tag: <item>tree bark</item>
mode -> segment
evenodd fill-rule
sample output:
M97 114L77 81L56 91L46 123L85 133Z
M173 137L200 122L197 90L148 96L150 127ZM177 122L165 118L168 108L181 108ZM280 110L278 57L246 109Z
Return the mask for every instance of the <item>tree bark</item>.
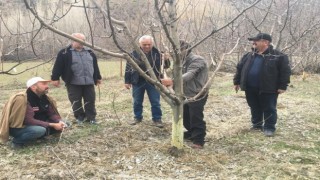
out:
M183 87L182 82L183 84L182 75L182 60L180 54L180 45L178 36L177 31L177 25L176 21L177 15L176 9L177 1L175 0L170 0L169 3L168 11L171 24L170 27L171 37L174 44L176 45L174 51L175 56L173 65L174 65L174 74L173 72L174 78L174 90L176 94L179 99L179 103L171 106L173 112L172 133L172 143L171 141L172 146L179 148L177 149L182 149L183 147L183 98Z

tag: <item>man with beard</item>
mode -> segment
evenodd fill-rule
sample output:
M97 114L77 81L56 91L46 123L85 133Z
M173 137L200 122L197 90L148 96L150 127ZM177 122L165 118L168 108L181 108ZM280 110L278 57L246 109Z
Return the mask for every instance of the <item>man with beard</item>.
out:
M271 44L272 38L269 34L263 33L259 33L256 37L248 38L249 41L252 41L252 47L253 51L245 54L237 66L237 70L233 80L236 93L241 87L241 90L245 91L246 99L251 111L251 116L252 130L262 130L265 136L269 137L274 136L277 120L277 110L276 108L278 95L285 92L290 81L290 77L291 71L288 56L285 54L273 48Z
M45 80L40 77L33 77L26 82L27 90L23 92L18 93L11 97L4 107L2 114L2 117L0 121L0 138L2 142L8 141L9 135L13 137L11 145L12 149L20 149L26 144L50 134L60 133L66 125L61 119L56 107L54 100L50 97L46 95L49 89L48 84L51 80Z

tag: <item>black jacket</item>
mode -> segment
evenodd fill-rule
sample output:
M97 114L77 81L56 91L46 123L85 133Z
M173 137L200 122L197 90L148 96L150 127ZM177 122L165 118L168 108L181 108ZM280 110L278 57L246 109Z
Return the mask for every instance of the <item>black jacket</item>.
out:
M161 64L161 55L159 51L154 46L151 51L148 55L146 55L150 64L153 68L154 74L155 72L156 77L160 79L161 74L160 70ZM126 64L125 75L125 84L136 84L138 83L140 78L141 78L138 72L139 71L134 70L131 65L127 62ZM143 62L138 52L137 51L133 51L131 55L135 60L141 69L146 72L147 71L146 67ZM165 61L164 68L168 68L170 65L170 61Z
M54 80L59 80L60 76L61 76L63 81L67 84L69 84L70 83L73 76L73 73L71 68L72 62L72 58L71 45L59 51L52 71L51 80L56 81ZM97 80L101 80L101 76L97 61L97 59L94 53L90 50L88 50L93 59L93 63L94 71L93 78L96 85L97 81Z
M274 50L272 46L268 46L270 47L261 55L254 52L250 52L244 55L241 60L238 64L236 73L233 81L235 85L240 85L241 89L245 91L247 87L246 85L247 81L247 76L250 69L253 63L255 56L262 56L263 62L260 72L260 81L259 88L260 92L269 93L276 93L278 89L286 90L288 85L290 81L291 70L289 64L288 56L275 49Z

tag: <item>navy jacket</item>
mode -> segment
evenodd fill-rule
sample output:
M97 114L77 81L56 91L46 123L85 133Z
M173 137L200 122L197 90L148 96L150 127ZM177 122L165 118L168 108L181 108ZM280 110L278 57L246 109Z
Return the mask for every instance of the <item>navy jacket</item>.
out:
M270 45L269 48L262 54L263 60L262 66L260 72L260 78L259 76L260 81L259 88L260 92L269 93L276 93L278 89L286 90L288 85L290 81L291 70L289 64L288 56L277 50L273 49ZM251 67L256 54L255 52L249 52L243 56L241 60L237 66L237 70L233 80L234 85L240 85L240 88L245 91L247 87L246 85L247 81L247 76L249 71Z
M51 80L56 81L54 80L59 80L60 76L61 76L63 81L67 84L69 84L71 81L73 74L71 68L72 62L72 58L71 45L59 51L52 71ZM90 50L88 50L93 59L93 63L94 71L93 78L96 85L97 81L97 80L101 80L101 76L97 61L97 59L94 53Z
M160 79L161 74L160 70L161 64L161 54L159 51L159 50L154 47L153 47L151 51L148 55L146 55L151 66L157 78ZM127 62L126 64L125 75L125 84L137 84L141 78L138 72L139 71L134 70L130 64L130 63ZM138 52L137 51L133 51L131 55L135 60L141 69L146 72L147 71L146 67L143 62ZM165 63L164 68L168 68L170 65L170 61L165 61Z

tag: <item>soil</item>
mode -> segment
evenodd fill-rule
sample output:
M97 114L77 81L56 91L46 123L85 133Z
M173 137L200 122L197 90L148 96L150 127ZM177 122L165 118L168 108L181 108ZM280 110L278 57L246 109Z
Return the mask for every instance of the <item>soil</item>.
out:
M278 98L278 121L276 135L272 137L265 137L261 131L250 131L250 113L243 92L235 93L232 89L232 74L219 74L211 88L210 95L205 110L205 118L207 125L206 143L203 149L192 149L186 140L183 150L179 150L171 146L171 114L170 107L162 100L164 129L155 127L150 119L149 102L145 100L144 118L143 122L135 126L129 125L128 121L132 119L131 98L131 92L123 89L122 79L107 79L101 87L99 96L97 92L97 106L99 125L95 126L85 123L82 127L76 124L70 112L70 105L67 99L65 90L52 88L50 94L59 99L58 104L60 113L67 119L73 122L73 126L67 129L59 136L51 137L34 143L20 150L12 150L7 144L0 146L1 159L0 179L318 179L320 175L320 155L319 98L319 84L320 76L316 75L310 76L308 81L303 81L297 76L292 77L292 83L287 92ZM2 88L1 92L6 96L13 92L8 86ZM1 104L5 103L7 99L3 98Z

